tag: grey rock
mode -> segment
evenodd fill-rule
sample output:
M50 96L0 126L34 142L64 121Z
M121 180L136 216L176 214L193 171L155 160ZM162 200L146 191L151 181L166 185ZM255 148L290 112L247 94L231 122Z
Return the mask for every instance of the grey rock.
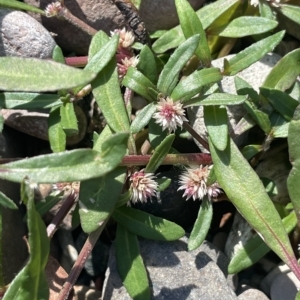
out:
M194 299L211 300L238 299L230 287L224 275L227 269L228 259L209 243L205 241L199 249L187 253L186 237L180 240L173 242L161 242L145 240L140 240L140 249L143 260L148 272L152 297L151 299L167 299L178 300L185 299L189 300ZM109 262L109 268L106 274L106 280L104 284L104 293L103 300L114 299L122 300L131 299L127 293L122 283L118 273L115 257L115 249L113 245L111 250Z
M65 5L72 14L95 29L104 31L108 34L115 29L124 27L126 24L122 15L112 1L108 0L64 0ZM92 37L79 28L76 27L67 21L55 18L48 18L36 14L32 14L33 17L40 22L51 32L55 34L54 38L59 46L66 50L74 52L80 55L87 55L90 42ZM45 0L25 0L24 2L38 7L44 10L51 1Z
M299 291L300 287L300 282L296 277L290 270L289 272L278 274L274 279L271 286L270 295L271 300L294 300L298 291Z
M179 22L177 14L174 0L142 0L139 11L140 11L140 15L145 24L148 31L152 32L156 30L163 29L169 29L179 24ZM206 0L187 0L195 10L199 9Z
M260 60L244 70L240 72L234 76L227 76L223 78L219 85L220 91L231 94L236 94L236 91L234 81L234 77L237 76L245 80L257 91L264 81L274 65L279 61L280 57L279 55L273 53L269 53ZM188 109L188 114L190 122L193 126L194 130L203 138L207 141L207 131L204 122L203 107L201 106ZM237 124L240 120L246 113L241 104L234 106L227 106L227 112L229 120L229 131L232 131ZM223 64L224 58L229 59L235 55L228 55L228 56L212 61L212 66L223 69ZM234 140L238 146L242 145L247 137L247 132ZM195 142L203 152L207 152L196 140Z
M239 294L237 299L240 300L269 300L269 298L262 292L256 289L252 288L248 286L247 287L243 287L243 292Z
M20 11L14 11L6 9L0 9L0 56L15 56L24 57L45 58L49 58L52 56L52 52L56 44L49 32L39 23L27 14Z

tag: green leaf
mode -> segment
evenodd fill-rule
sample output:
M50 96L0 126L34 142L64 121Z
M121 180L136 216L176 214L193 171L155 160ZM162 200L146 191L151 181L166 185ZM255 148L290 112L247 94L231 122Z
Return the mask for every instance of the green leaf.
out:
M211 59L210 50L207 42L206 35L204 31L200 20L194 10L191 6L187 0L175 0L175 3L180 24L185 37L187 39L191 37L196 34L200 34L200 42L195 52L198 57L205 66L208 67L211 65Z
M48 94L28 93L15 93L5 92L0 94L0 108L13 109L48 109L62 104L62 102L57 94Z
M202 244L206 237L210 228L211 223L213 214L213 210L212 203L207 199L209 198L205 197L202 202L201 206L198 213L198 216L193 227L193 229L190 235L188 243L188 250L191 251L196 249Z
M26 4L22 2L13 0L0 0L0 6L1 6L18 10L23 10L30 11L36 13L38 13L42 15L45 15L45 12L42 10L34 6Z
M238 95L248 95L255 104L259 105L260 101L260 99L258 93L252 88L250 84L243 79L237 76L235 76L234 79L234 81L236 89Z
M264 242L258 234L256 236L247 241L243 247L238 250L232 258L228 267L228 272L231 274L235 274L241 271L246 268L250 267L258 261L271 250ZM297 219L295 213L293 212L286 216L282 221L287 233L290 233L295 227L297 223Z
M119 223L131 232L142 237L149 239L165 241L173 241L178 239L184 235L184 230L178 225L174 223L139 210L133 208L127 207L121 207L114 210L112 217Z
M249 160L254 156L263 150L263 149L262 145L248 145L244 147L241 152L245 158L245 159Z
M77 86L88 84L95 78L96 74L86 71L67 66L63 64L48 60L44 60L32 58L8 57L0 57L0 90L13 91L38 92L54 91L73 88Z
M166 177L161 177L163 178L157 178L156 181L158 184L159 185L158 190L160 192L165 190L171 183L171 179Z
M224 190L230 200L254 230L258 232L268 246L293 270L298 269L297 263L286 232L279 215L272 202L267 194L263 185L257 175L239 151L234 142L230 139L226 149L222 151L217 150L209 140L211 154L214 164L214 169L218 182Z
M0 134L2 132L4 125L5 121L3 116L1 111L0 113Z
M299 173L300 162L300 154L299 139L300 113L300 107L298 106L296 110L293 118L290 123L289 128L288 135L289 155L289 159L292 165L292 170L291 170L287 179L287 186L290 197L296 214L299 222L300 210L299 186L300 172Z
M181 101L183 102L185 107L203 105L203 106L208 105L235 105L243 103L247 98L247 96L241 96L232 94L218 93L214 93L206 96L196 97L190 100L186 101Z
M108 218L113 210L115 205L119 198L120 193L121 194L126 173L126 168L122 167L119 167L105 175L98 178L92 179L85 181L81 182L80 187L79 204L80 208L79 212L80 216L81 224L83 231L87 233L90 233L96 230L106 218Z
M123 98L121 94L116 67L116 62L113 58L109 64L99 73L97 77L92 83L93 90L93 94L103 114L108 125L116 132L125 131L129 131L129 127L130 127L128 115L125 106Z
M290 52L285 56L274 66L269 74L265 80L263 87L268 88L272 88L284 91L292 86L300 72L299 57L300 59L300 48Z
M259 1L259 12L261 17L266 18L273 20L276 20L276 18L275 14L274 14L272 9L268 3L266 2Z
M58 46L56 45L53 50L52 55L52 59L56 62L63 64L67 63L65 62L65 58L63 54L62 49Z
M280 10L280 12L291 20L297 23L298 24L300 24L300 8L299 6L284 4L280 4L279 12Z
M3 193L0 190L0 205L6 208L13 209L18 209L17 205L15 204L13 200L12 200Z
M224 75L232 76L253 64L255 62L262 58L267 53L272 51L279 43L282 39L284 35L285 31L281 31L268 37L253 44L240 52L228 61L229 66Z
M214 21L224 13L229 10L240 1L238 0L220 0L213 3L204 6L199 10L196 13L198 17L202 24L204 30L210 26ZM164 34L154 43L152 48L155 53L163 53L169 50L177 47L183 43L185 39L180 24Z
M61 193L60 193L56 195L50 195L45 198L45 201L41 201L36 204L36 211L42 216L46 213L60 201L61 201L63 197Z
M201 91L202 87L219 81L223 78L218 68L209 68L193 72L192 74L188 76L184 79L179 82L171 94L171 98L175 101L179 100L186 101L190 99Z
M278 22L271 20L267 18L252 16L242 16L232 20L229 24L224 26L219 29L214 29L210 34L217 35L224 37L239 38L247 36L259 34L267 32L277 27Z
M156 110L156 105L153 103L151 103L146 106L138 113L136 117L133 121L130 128L131 133L137 133L141 131L149 122Z
M107 34L104 31L100 30L93 36L89 47L88 58L89 61L96 55L101 48L109 42L109 38Z
M57 152L61 152L65 150L66 148L66 134L63 129L60 122L61 121L60 112L60 107L54 107L50 112L48 120L48 135L51 149L54 153Z
M127 230L122 225L118 224L116 236L116 255L117 265L120 276L127 291L131 298L135 300L150 300L150 292L147 274L139 249L138 241L136 236Z
M60 111L61 121L60 123L63 129L67 136L72 136L70 135L78 134L78 129L77 118L74 109L74 104L69 102L67 102L60 106Z
M154 153L152 154L150 159L145 169L145 172L148 173L154 173L161 164L165 157L169 152L173 142L175 138L175 136L174 134L170 134L161 142L159 146L156 147Z
M158 70L157 72L156 60L154 55L151 49L146 45L144 45L139 55L139 61L137 67L138 70L154 84L157 82Z
M112 36L112 38L108 40L108 42L103 45L102 46L93 56L91 54L92 50L89 50L89 60L87 64L84 69L92 72L97 74L111 61L112 57L114 57L116 52L119 40L119 34L118 36L117 34Z
M149 129L148 127L149 133L149 140L152 147L154 149L163 141L168 134L166 130L164 131L162 131L162 127L156 123L155 124L155 120L152 118L149 123Z
M288 137L289 125L291 124L288 122L284 124L284 125L276 127L273 131L273 137L276 138L284 138Z
M198 45L200 37L198 34L188 39L175 50L164 67L159 77L157 86L160 92L162 92L165 96L169 96L172 92L178 80L178 76L180 72L184 66L193 55Z
M25 176L28 176L32 181L40 183L54 183L63 181L78 181L85 180L102 176L113 170L121 161L127 149L128 133L119 133L114 135L104 142L102 146L102 151L100 155L98 151L87 149L81 149L57 153L37 156L32 158L17 161L0 166L0 178L17 182L21 182Z
M270 133L272 129L268 114L258 109L254 103L250 101L245 101L244 106L244 107L250 115L265 133L268 134Z
M16 300L20 299L25 300L49 300L49 290L45 274L45 270L50 250L50 241L47 236L46 231L46 227L39 214L36 212L34 204L33 192L31 191L26 195L27 199L26 200L22 197L24 202L26 203L28 213L28 217L27 221L29 234L28 237L30 256L28 263L18 274L9 286L9 287L4 296L3 300ZM31 189L28 185L25 189Z
M122 82L123 85L132 90L146 99L151 102L156 99L152 97L152 96L149 92L148 88L152 88L152 89L156 90L156 86L146 77L140 72L131 66L127 71L127 72Z
M295 110L299 103L299 102L294 99L286 93L279 90L274 89L260 88L260 90L261 94L267 98L272 105L286 120L290 121L292 118Z
M210 138L212 142L216 148L222 151L225 150L226 147L228 143L228 120L226 108L222 108L218 106L204 106L204 121Z

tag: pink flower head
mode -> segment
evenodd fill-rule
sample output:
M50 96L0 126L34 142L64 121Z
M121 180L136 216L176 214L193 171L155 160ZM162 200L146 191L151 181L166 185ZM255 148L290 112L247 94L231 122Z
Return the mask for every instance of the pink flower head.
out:
M61 10L62 8L60 1L55 1L57 2L52 2L51 4L47 5L47 6L44 11L45 11L46 17L51 18L49 17L57 16Z
M135 37L131 31L127 31L125 27L122 29L116 29L113 31L111 31L111 35L119 34L120 38L119 39L119 43L117 52L122 52L122 49L126 49L130 50L135 40Z
M199 199L201 200L206 194L209 199L215 198L222 192L219 185L217 183L207 186L207 179L209 175L210 171L210 166L204 166L204 168L201 164L198 168L189 168L181 175L179 180L180 186L177 190L184 190L183 197L189 198L193 198L193 200Z
M183 105L178 101L174 102L171 98L167 97L166 99L162 97L160 97L160 99L156 106L157 111L158 112L154 113L153 118L156 119L156 123L162 126L163 130L168 129L170 133L171 132L176 130L178 126L182 128L183 122L188 121L185 116L185 112L183 108Z
M146 203L147 202L147 198L151 198L151 197L156 195L157 190L158 186L157 182L154 179L155 177L153 173L145 173L144 170L140 170L135 172L131 175L129 180L131 181L130 190L132 191L131 198L130 200L134 203L138 202L138 201Z

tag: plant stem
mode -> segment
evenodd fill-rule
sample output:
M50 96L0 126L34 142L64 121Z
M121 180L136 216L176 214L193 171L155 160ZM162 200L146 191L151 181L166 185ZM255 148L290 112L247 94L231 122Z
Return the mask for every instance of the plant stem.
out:
M183 122L183 127L191 134L193 138L197 140L205 149L209 151L209 146L207 142L186 122Z
M210 154L202 153L192 153L188 154L168 154L164 159L161 165L172 165L176 164L191 165L207 165L212 163L212 160ZM151 157L151 155L128 155L123 158L123 159L120 165L123 166L141 166L146 165Z
M85 67L88 62L88 57L86 56L80 56L78 57L65 57L65 63L70 66L77 67Z
M48 225L47 230L47 236L51 239L58 228L59 224L61 223L68 213L74 204L77 197L77 194L73 192L65 199L65 200L58 212L53 219L51 223L51 224Z
M91 36L95 35L97 32L97 30L93 28L75 16L64 6L63 5L63 3L61 3L63 7L59 12L58 17L62 17L63 18L78 28L84 31L90 35Z
M57 299L58 300L64 300L68 299L69 294L73 286L76 282L85 264L87 259L91 253L93 248L95 245L107 222L109 218L107 218L107 219L103 221L100 227L89 235L78 257L78 258L73 266L67 279L61 290Z

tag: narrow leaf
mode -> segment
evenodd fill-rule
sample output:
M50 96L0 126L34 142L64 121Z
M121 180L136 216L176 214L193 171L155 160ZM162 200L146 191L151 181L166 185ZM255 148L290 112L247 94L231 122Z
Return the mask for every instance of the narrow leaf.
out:
M260 88L261 94L267 98L278 113L279 112L286 120L290 121L292 118L295 110L299 103L299 102L294 99L286 93L279 90L274 89Z
M299 63L300 55L300 49L296 49L290 52L285 56L274 66L264 82L263 87L270 88L278 89L279 90L284 91L293 85L297 77L300 73L300 67Z
M57 153L37 156L32 158L17 161L0 166L0 178L17 182L21 182L25 176L28 176L32 181L42 183L54 183L63 181L78 181L85 180L102 176L113 170L121 161L126 151L127 146L128 134L122 133L114 135L104 142L102 146L102 151L100 155L96 150L85 149L81 149Z
M146 77L140 72L134 68L130 67L127 72L122 82L123 85L130 89L134 91L138 94L142 96L146 99L151 102L157 99L152 97L152 96L149 92L148 88L152 88L152 89L156 90L156 86Z
M193 73L184 79L179 82L171 94L171 98L175 101L179 100L183 101L187 101L200 92L203 87L212 83L216 83L222 79L222 76L218 68L209 68L193 72Z
M159 77L157 86L160 91L166 96L171 94L178 80L178 76L183 67L191 57L194 53L198 45L200 38L198 34L188 39L175 50L164 67Z
M15 204L13 200L8 197L3 193L0 190L0 205L6 208L13 209L18 209L17 205Z
M245 158L245 159L249 160L254 156L263 150L262 145L248 145L244 147L241 152Z
M201 22L199 18L192 7L187 0L175 0L176 8L182 30L186 39L196 34L200 34L200 42L195 52L195 53L201 61L206 67L209 67L211 63L211 59L210 50L207 42L206 35L203 29Z
M235 274L251 266L261 259L265 255L271 250L264 242L259 235L257 235L249 240L248 240L244 246L238 250L232 258L228 267L228 272L231 274ZM297 219L294 211L282 220L282 221L287 233L290 233L295 227L297 223Z
M230 200L236 207L241 214L247 221L260 235L268 246L293 270L297 270L298 266L286 232L279 215L257 175L244 158L231 138L226 149L222 151L217 150L211 142L209 142L212 157L214 164L214 169L218 182L224 190Z
M140 252L137 237L122 226L118 224L116 236L116 255L117 265L120 276L127 291L131 298L135 300L150 300L150 292L147 274Z
M300 215L300 207L299 188L299 184L300 174L299 170L300 164L300 154L299 139L300 113L300 107L298 106L294 114L294 116L290 123L289 128L288 134L289 156L290 161L292 165L292 170L291 170L287 180L287 185L288 191L299 223Z
M77 120L74 109L74 104L69 102L67 102L60 106L61 125L63 129L67 136L72 136L70 135L78 134L78 127Z
M108 35L104 32L105 31L100 30L93 36L90 44L89 49L88 57L89 61L93 58L104 45L108 43L109 39Z
M185 107L203 105L203 106L208 105L235 105L243 103L247 98L247 96L242 96L230 94L220 93L214 93L206 96L196 97L191 99L187 101L181 101L183 102Z
M265 133L268 134L270 133L272 129L268 114L258 109L254 103L250 101L245 101L244 106L244 107L250 115Z
M202 24L204 30L210 26L214 21L224 13L229 10L240 1L238 0L220 0L213 3L204 6L199 10L196 13L198 17ZM180 25L178 25L161 36L153 45L153 49L155 53L163 53L169 50L177 47L183 43L185 39Z
M173 142L175 138L175 136L174 134L170 134L161 142L159 146L156 147L154 152L149 161L145 169L145 172L148 173L154 173L161 164L165 157L169 152Z
M123 98L122 97L119 85L118 76L116 68L116 62L113 58L109 64L99 73L97 77L92 83L93 90L93 94L109 126L116 132L126 131L129 132L129 121Z
M80 186L79 205L80 209L79 211L81 223L82 228L84 232L89 233L94 231L101 226L102 222L107 219L113 210L116 203L119 198L120 193L121 194L126 173L126 168L122 167L119 167L105 175L98 178L92 179L85 181L81 182Z
M282 39L284 35L285 31L281 31L260 41L253 44L240 52L228 61L230 67L226 71L224 75L228 75L230 76L234 75L253 64L253 63L257 61L269 52L271 52L279 43Z
M33 192L30 196L28 193L27 205L28 217L27 221L29 234L28 237L30 256L28 263L18 274L9 286L9 287L4 296L3 300L15 300L19 299L26 300L49 300L49 290L45 274L45 268L50 250L50 241L47 236L45 225L40 216L36 211L34 205ZM27 189L31 189L28 186Z
M55 153L64 151L66 148L66 134L63 129L60 122L61 121L60 114L60 107L54 107L50 112L48 120L48 134L51 150Z
M149 133L149 140L152 147L154 149L164 140L167 135L167 131L162 131L162 127L156 123L155 122L153 118L152 118L149 123L149 129L148 127Z
M119 223L131 232L142 237L149 239L165 241L171 241L176 240L183 236L185 232L180 226L174 223L139 210L128 207L121 207L114 210L112 217Z
M18 10L23 10L30 11L36 13L38 13L42 15L45 15L45 12L42 10L34 6L30 5L27 4L19 1L11 0L0 0L0 6L1 6Z
M138 113L136 117L133 121L130 128L131 133L137 133L141 131L149 122L152 117L152 116L156 110L156 105L153 103L151 103L146 106Z
M204 121L210 138L212 142L216 148L222 151L226 148L228 141L228 120L226 108L222 108L218 106L204 106Z
M198 216L193 227L193 229L190 235L188 243L188 250L191 251L197 249L202 243L205 239L210 228L211 223L213 214L213 210L212 203L205 197L202 202L201 206L198 213Z
M259 34L267 32L277 27L278 22L265 18L261 17L251 16L244 16L236 18L227 25L226 25L224 29L219 30L218 35L224 37L239 38L247 36ZM214 28L214 35L216 32Z
M5 92L0 94L0 108L13 109L48 109L62 104L62 102L57 94L48 94L28 93L15 93Z
M295 5L281 4L280 7L280 12L291 20L297 23L298 24L300 24L300 7Z
M8 57L0 57L0 89L8 91L18 91L39 92L54 91L73 88L80 85L85 85L91 82L95 77L97 75L90 72L78 69L52 61L32 58Z
M144 45L139 55L139 62L137 66L137 69L143 74L154 84L157 82L158 70L157 72L156 60L154 55L151 49L146 45Z

